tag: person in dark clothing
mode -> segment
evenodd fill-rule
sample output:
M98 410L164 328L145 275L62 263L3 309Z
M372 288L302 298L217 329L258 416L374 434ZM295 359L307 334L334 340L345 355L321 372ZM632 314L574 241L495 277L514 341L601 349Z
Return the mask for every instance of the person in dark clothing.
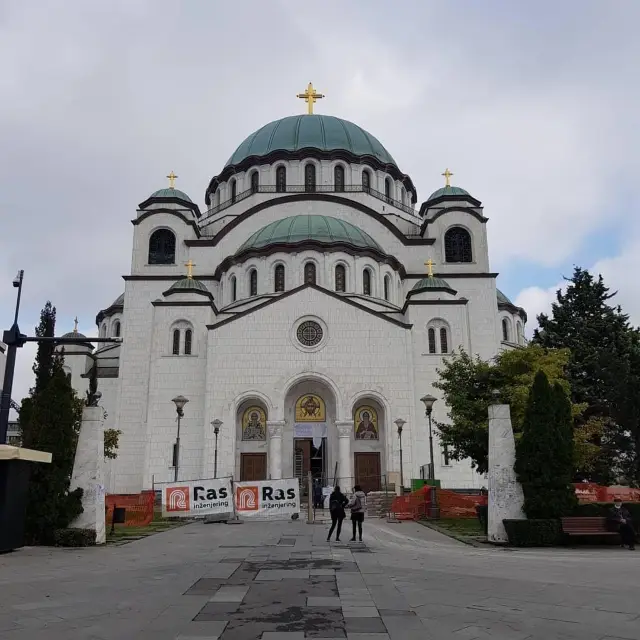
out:
M320 480L316 480L313 486L313 504L315 509L324 509L324 499L322 487Z
M345 517L345 507L349 501L341 492L339 486L336 486L330 495L329 500L329 506L332 523L327 539L329 541L333 532L337 526L336 535L336 541L340 541L340 538L342 523Z
M623 547L628 546L630 550L634 550L636 533L633 524L630 512L622 506L622 500L614 500L614 506L609 513L608 519L618 530L620 534Z
M362 533L364 518L366 503L366 496L359 485L354 486L354 493L349 502L348 505L351 511L352 529L353 530L351 542L356 542L356 528L358 529L359 541L362 542Z

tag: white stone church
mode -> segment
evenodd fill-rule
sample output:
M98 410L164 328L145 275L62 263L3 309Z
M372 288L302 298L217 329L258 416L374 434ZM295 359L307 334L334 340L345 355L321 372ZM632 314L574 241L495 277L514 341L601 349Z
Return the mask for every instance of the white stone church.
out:
M419 205L415 185L380 141L358 125L336 117L310 113L286 117L264 125L244 139L206 188L204 209L176 187L172 171L169 186L153 193L140 204L133 221L133 254L130 274L125 276L124 293L96 315L99 336L122 336L122 344L103 346L93 353L90 345L65 348L65 364L79 393L85 393L93 357L97 358L101 403L108 414L105 427L121 429L119 457L108 465L106 490L133 493L173 479L177 416L173 398L180 395L188 399L180 427L179 479L213 478L216 443L212 422L219 420L217 475L249 480L313 475L332 485L335 477L345 489L357 483L369 491L400 480L400 440L395 421L403 419L402 452L404 485L423 475L430 460L429 431L421 396L435 394L434 420L446 420L447 409L433 384L446 356L459 348L485 359L524 343L525 311L511 303L496 287L496 274L490 269L485 216L481 202L461 188L450 185L451 172L445 170L445 183ZM434 430L434 471L444 488L479 488L487 483L465 462L453 462L439 444ZM318 94L303 94L312 108Z

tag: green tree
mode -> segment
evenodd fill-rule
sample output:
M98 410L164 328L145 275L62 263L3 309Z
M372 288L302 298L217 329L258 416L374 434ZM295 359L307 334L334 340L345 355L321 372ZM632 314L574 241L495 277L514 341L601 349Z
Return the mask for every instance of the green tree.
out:
M35 375L35 381L34 392L38 392L46 387L53 374L55 353L55 344L51 342L38 343L38 349L33 367L33 371ZM41 312L40 323L35 329L36 336L50 338L54 336L56 318L56 310L48 300Z
M557 383L552 388L547 377L542 370L536 374L528 399L523 424L522 435L517 444L515 470L524 492L524 509L528 518L558 518L571 512L576 504L575 491L571 483L573 456L573 433L570 401L561 385Z
M543 371L552 383L558 383L567 394L570 387L563 371L569 359L569 350L546 349L535 345L503 352L490 363L473 357L462 351L447 359L439 373L439 380L433 385L442 391L449 410L447 422L435 422L443 445L447 446L452 457L459 460L469 458L479 473L486 473L488 466L488 406L498 401L510 404L513 428L517 438L521 431L530 391L537 371ZM583 419L584 405L573 404L571 408L574 423L576 444L574 466L577 471L591 468L598 454L598 447L590 441L600 428L599 423ZM497 390L498 398L493 395Z
M539 328L534 332L533 343L548 348L567 348L571 354L566 369L573 403L585 406L583 417L601 425L600 434L592 440L601 448L601 458L593 477L603 483L615 482L620 474L628 483L640 485L640 396L638 392L640 379L640 338L637 330L630 326L628 317L619 306L609 303L615 295L605 286L602 276L595 278L586 270L576 267L565 292L558 291L550 315L542 314L538 317Z

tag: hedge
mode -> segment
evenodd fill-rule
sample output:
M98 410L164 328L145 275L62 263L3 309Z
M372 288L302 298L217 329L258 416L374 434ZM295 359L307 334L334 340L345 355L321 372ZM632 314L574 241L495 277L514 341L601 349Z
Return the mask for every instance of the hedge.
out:
M67 547L81 547L92 546L96 544L96 534L95 530L90 529L70 528L65 529L59 529L54 532L54 541L56 546Z
M610 510L614 507L614 503L584 503L577 506L572 515L586 517L608 517ZM623 505L630 513L633 521L636 527L640 526L640 503L631 503L623 503Z
M554 519L541 519L517 520L505 519L503 521L510 545L520 547L547 546L557 545L562 543L562 533L560 520Z

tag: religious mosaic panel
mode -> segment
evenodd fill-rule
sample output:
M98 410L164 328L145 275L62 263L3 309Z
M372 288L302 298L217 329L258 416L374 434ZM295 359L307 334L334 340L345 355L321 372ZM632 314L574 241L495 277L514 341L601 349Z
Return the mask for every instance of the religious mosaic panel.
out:
M379 440L378 419L376 410L370 406L361 406L356 410L354 422L355 434L355 439L360 440Z
M260 406L253 406L246 409L242 418L242 440L247 441L262 441L266 440L266 413Z
M310 394L300 397L297 401L295 407L295 422L325 422L326 418L325 402L319 396Z

